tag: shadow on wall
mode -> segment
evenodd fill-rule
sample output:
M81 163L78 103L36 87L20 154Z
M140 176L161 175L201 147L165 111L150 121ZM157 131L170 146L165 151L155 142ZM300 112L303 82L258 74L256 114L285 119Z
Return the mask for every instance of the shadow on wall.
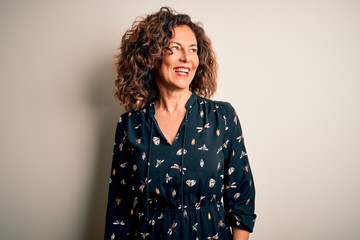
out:
M106 61L102 64L98 64L94 69L96 70L89 79L88 86L88 100L90 104L97 122L97 130L96 149L94 159L94 171L92 174L92 182L90 182L88 186L90 187L89 196L88 209L86 210L83 240L96 240L103 239L104 234L105 220L109 179L116 125L120 115L124 112L124 109L119 106L117 99L115 99L113 95L115 87L114 84L115 75L113 62ZM107 60L112 60L111 57Z

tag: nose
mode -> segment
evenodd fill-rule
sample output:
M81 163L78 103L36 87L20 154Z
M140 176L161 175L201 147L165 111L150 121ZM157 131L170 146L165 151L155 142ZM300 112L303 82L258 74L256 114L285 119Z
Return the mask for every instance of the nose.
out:
M179 59L181 62L189 62L190 60L189 53L185 50L183 49L181 53L181 55Z

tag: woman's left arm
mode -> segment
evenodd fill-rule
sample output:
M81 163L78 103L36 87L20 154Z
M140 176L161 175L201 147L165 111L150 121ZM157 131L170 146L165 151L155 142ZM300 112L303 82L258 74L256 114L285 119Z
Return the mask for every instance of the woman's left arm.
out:
M250 233L248 231L235 227L233 227L233 240L248 240L249 238Z
M224 172L224 204L226 212L227 222L233 229L233 240L239 240L248 239L250 234L253 230L256 217L255 211L255 190L252 173L249 162L244 142L244 138L238 117L233 107L229 104L224 106L224 114L226 121L226 128L225 141L227 142L227 146L224 150Z

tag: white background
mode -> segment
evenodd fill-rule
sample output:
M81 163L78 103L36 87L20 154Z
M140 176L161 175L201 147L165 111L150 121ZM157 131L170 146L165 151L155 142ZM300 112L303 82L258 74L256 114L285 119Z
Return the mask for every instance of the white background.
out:
M257 192L257 222L251 238L259 240L341 239L352 240L360 239L360 148L359 144L360 126L360 2L348 0L312 0L294 1L290 0L226 1L73 1L16 1L0 1L0 129L0 239L14 239L91 240L102 239L103 234L108 182L115 126L119 115L123 111L113 97L114 59L122 35L136 17L156 11L162 6L167 5L192 16L193 20L202 22L213 43L220 65L219 88L215 99L231 102L239 114L254 175Z

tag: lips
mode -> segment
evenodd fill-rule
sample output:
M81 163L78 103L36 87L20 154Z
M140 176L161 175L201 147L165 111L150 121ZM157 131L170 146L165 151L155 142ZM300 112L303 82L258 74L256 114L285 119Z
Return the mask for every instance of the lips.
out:
M186 75L189 74L190 70L190 68L188 67L181 66L174 68L174 71L178 74L182 75Z

